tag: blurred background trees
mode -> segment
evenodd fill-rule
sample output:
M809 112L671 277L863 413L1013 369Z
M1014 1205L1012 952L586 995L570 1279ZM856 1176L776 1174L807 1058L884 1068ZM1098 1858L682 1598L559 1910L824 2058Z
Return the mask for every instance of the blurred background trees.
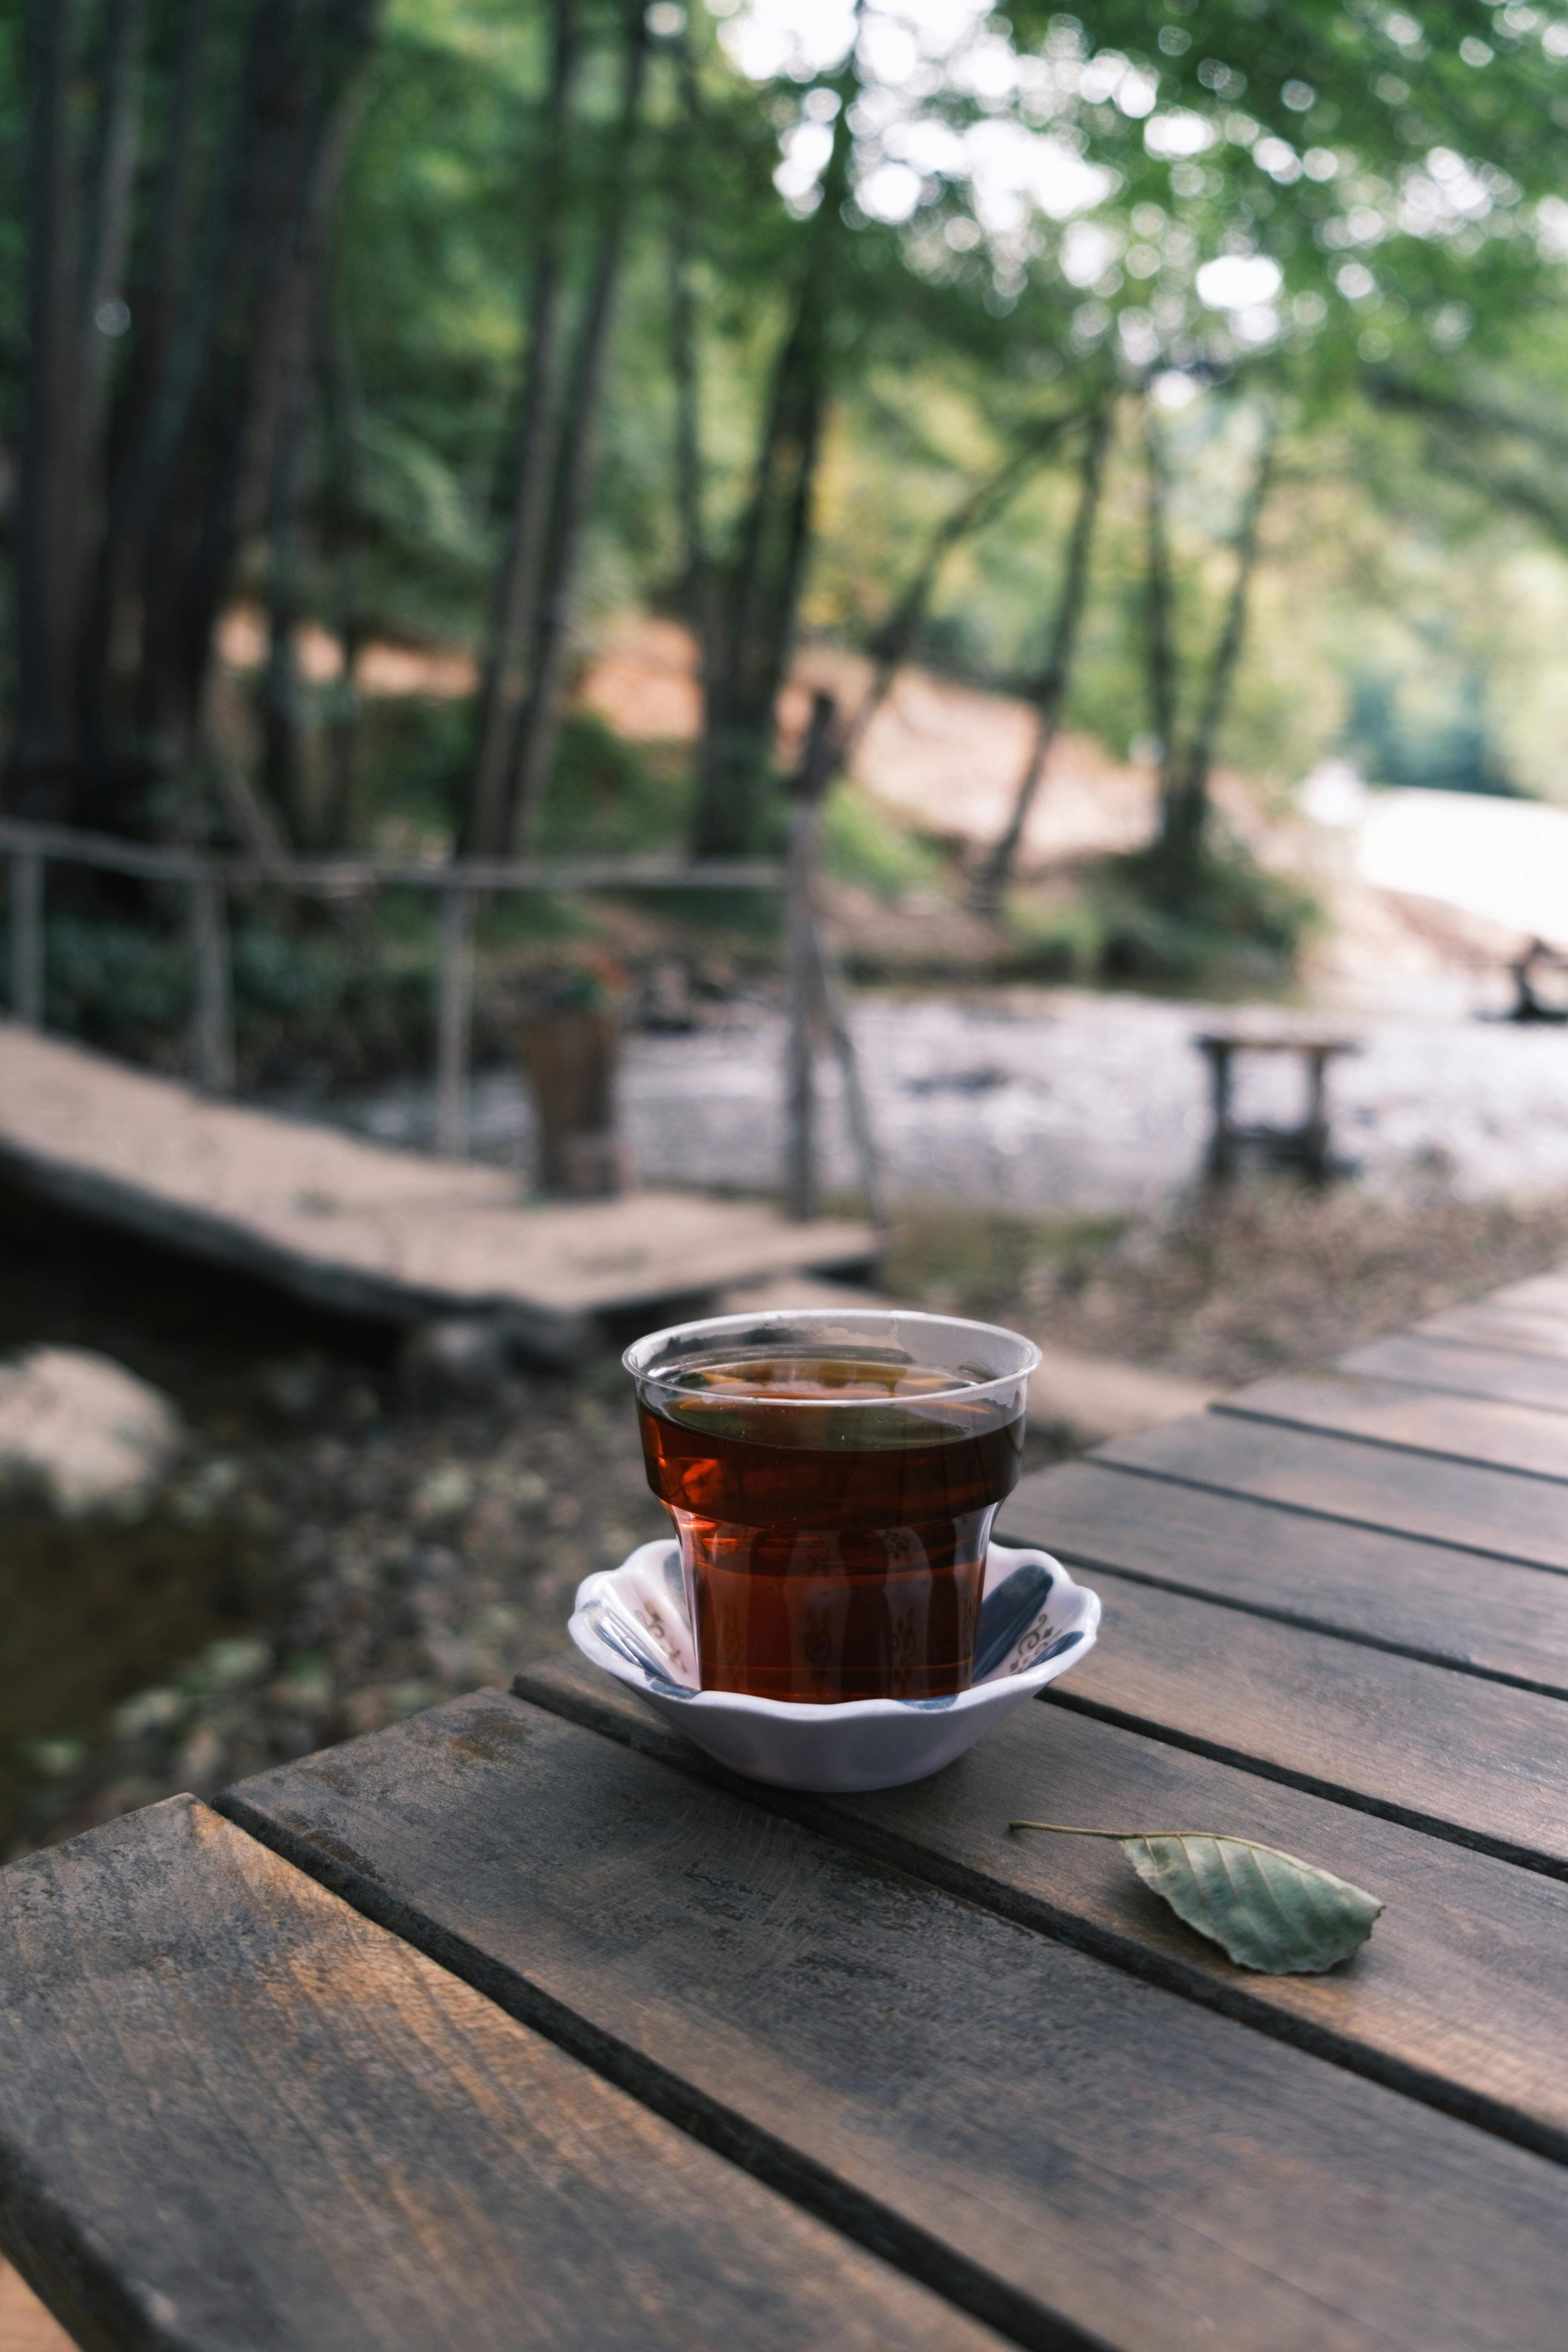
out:
M605 620L634 607L679 619L695 638L703 726L667 798L667 826L699 856L745 851L777 836L778 695L798 642L826 635L871 655L875 696L912 658L1026 693L1038 717L1011 825L974 886L995 905L1056 732L1070 722L1159 763L1161 822L1138 887L1190 904L1213 884L1209 778L1219 757L1280 782L1339 748L1384 779L1568 794L1557 753L1568 568L1561 143L1568 115L1568 23L1531 5L1318 8L1268 0L1108 0L1079 10L832 0L4 0L0 26L0 463L5 488L5 807L135 834L325 848L380 839L410 776L435 836L478 852L524 851L553 837L584 741L571 695ZM436 646L472 658L475 689L370 739L359 682L374 642ZM262 635L239 725L222 707L220 639L238 614Z

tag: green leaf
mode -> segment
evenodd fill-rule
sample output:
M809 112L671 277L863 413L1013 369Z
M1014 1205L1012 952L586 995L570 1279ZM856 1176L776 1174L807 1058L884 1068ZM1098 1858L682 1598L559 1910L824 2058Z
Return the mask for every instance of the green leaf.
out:
M1268 1974L1321 1973L1350 1957L1367 1939L1384 1906L1365 1891L1328 1872L1271 1847L1238 1838L1193 1832L1112 1832L1016 1820L1009 1828L1111 1838L1121 1845L1142 1880L1195 1930L1219 1944L1237 1966Z

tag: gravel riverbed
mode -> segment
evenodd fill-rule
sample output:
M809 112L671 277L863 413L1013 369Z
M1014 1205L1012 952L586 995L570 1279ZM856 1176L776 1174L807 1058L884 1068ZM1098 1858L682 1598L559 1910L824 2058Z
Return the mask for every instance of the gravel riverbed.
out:
M1150 1211L1194 1176L1208 1129L1206 1066L1191 1042L1197 1032L1250 1023L1354 1038L1362 1050L1334 1065L1331 1083L1335 1149L1357 1166L1363 1184L1377 1193L1415 1195L1439 1172L1461 1196L1480 1198L1568 1186L1568 1027L1521 1028L1472 1018L1312 1020L1252 1008L1063 991L1015 990L964 1000L864 995L856 1002L852 1021L888 1185L895 1198L945 1197L1032 1213L1121 1214ZM629 1037L621 1085L623 1129L644 1181L724 1184L763 1192L776 1188L784 1157L783 1019L773 1009L737 1004L687 1034ZM532 1119L522 1087L508 1069L482 1071L473 1092L475 1152L525 1168L531 1163ZM406 1084L331 1108L330 1115L387 1143L427 1144L434 1122L429 1089ZM1238 1061L1238 1108L1244 1117L1278 1121L1300 1118L1304 1083L1297 1057L1256 1055ZM824 1061L826 1176L830 1189L851 1190L856 1177L836 1068Z

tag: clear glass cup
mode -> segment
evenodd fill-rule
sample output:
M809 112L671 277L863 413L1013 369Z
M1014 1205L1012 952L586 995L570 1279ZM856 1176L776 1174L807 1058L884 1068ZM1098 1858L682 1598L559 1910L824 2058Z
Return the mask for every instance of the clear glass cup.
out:
M635 1382L647 1479L676 1523L702 1686L817 1705L885 1696L910 1700L949 1696L970 1685L988 1540L996 1510L1019 1476L1028 1382L1040 1351L1023 1336L977 1322L897 1309L826 1309L713 1318L645 1336L622 1359Z

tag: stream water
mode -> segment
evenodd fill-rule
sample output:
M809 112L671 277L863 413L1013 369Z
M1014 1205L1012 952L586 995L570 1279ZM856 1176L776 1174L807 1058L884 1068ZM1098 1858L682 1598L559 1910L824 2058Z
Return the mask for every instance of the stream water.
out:
M1063 992L981 1001L858 999L852 1021L889 1187L894 1197L935 1196L1044 1214L1122 1213L1151 1207L1195 1174L1208 1127L1205 1066L1191 1043L1196 1031L1247 1019L1278 1026L1274 1011ZM1468 1017L1377 1018L1317 1024L1360 1040L1363 1050L1334 1066L1330 1087L1335 1147L1373 1187L1396 1192L1445 1171L1459 1192L1475 1196L1568 1187L1568 1027L1522 1028ZM620 1090L623 1129L641 1181L771 1192L779 1186L784 1156L783 1021L775 1013L746 1008L690 1034L628 1038ZM510 1070L480 1072L472 1093L472 1146L478 1156L530 1168L533 1120L522 1087ZM385 1143L428 1148L434 1134L430 1088L407 1083L314 1110ZM1300 1118L1303 1081L1296 1056L1241 1056L1237 1066L1239 1113L1275 1122ZM852 1191L855 1172L837 1069L823 1062L825 1173L829 1190Z

